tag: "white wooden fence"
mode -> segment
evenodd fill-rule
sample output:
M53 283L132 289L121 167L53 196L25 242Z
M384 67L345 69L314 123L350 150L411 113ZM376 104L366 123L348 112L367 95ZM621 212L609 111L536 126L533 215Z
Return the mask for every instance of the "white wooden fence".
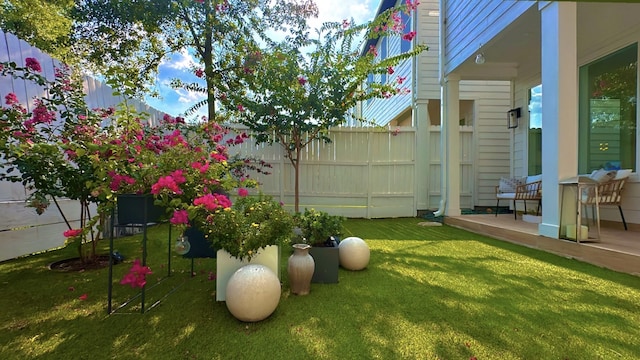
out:
M389 131L385 129L356 127L352 128L335 128L330 131L331 144L317 140L304 149L300 166L300 209L313 208L349 217L379 218L384 217L403 217L416 215L415 188L416 133L414 128L401 128L397 131ZM288 207L293 208L294 200L294 171L280 144L255 146L251 141L233 150L266 161L272 165L271 175L257 175L263 193L271 195L283 202Z

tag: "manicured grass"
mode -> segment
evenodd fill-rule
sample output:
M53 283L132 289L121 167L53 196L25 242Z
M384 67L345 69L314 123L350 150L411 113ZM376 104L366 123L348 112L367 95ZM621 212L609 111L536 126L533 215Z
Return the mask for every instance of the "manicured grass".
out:
M372 251L368 269L357 272L341 270L339 284L313 284L309 296L290 295L286 275L286 259L292 251L282 249L282 296L279 306L271 317L259 323L241 323L231 316L223 302L215 302L215 280L209 280L209 273L216 270L213 259L196 259L196 276L190 277L190 260L173 255L171 276L147 291L148 305L161 298L159 305L143 315L136 311L137 302L112 315L106 315L108 269L80 273L55 273L46 268L47 263L74 255L72 249L64 249L0 263L0 359L376 359L636 359L640 354L640 278L500 241L449 227L423 227L417 225L422 219L351 220L346 221L347 236L359 236L366 240ZM140 254L140 236L116 239L118 250L127 257L125 264L115 266L114 302L120 303L137 291L116 283ZM167 274L166 226L150 228L148 262L154 273L148 279L151 285ZM86 301L78 298L87 293Z

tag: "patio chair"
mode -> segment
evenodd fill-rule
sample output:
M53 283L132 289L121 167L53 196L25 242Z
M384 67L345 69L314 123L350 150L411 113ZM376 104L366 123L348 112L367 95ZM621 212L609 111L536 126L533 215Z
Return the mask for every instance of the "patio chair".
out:
M598 206L617 206L619 210L620 214L625 230L627 230L627 226L621 206L621 196L624 185L626 181L626 176L621 178L617 178L598 184L597 188L598 198ZM587 193L585 205L591 205L592 209L592 214L595 214L596 197L594 192L591 188Z
M495 214L498 215L499 205L500 200L512 200L514 207L514 219L517 219L516 203L518 200L522 200L524 204L524 211L527 212L527 201L537 201L538 203L536 214L539 215L542 195L542 184L541 175L535 175L522 178L502 178L500 181L500 185L495 187L497 203Z

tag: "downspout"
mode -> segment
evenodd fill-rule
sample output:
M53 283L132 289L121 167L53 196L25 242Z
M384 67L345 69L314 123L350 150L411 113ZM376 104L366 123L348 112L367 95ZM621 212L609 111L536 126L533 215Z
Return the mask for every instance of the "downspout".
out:
M446 109L445 105L444 82L444 29L444 12L444 4L445 0L439 0L439 43L438 47L439 53L438 57L439 67L440 99L441 99L440 106L441 127L440 140L440 168L441 174L440 197L441 197L438 210L433 214L436 218L444 215L446 208L446 200L448 191L447 184L447 173L446 168L447 161L445 141L446 141L446 128L444 121L444 117Z

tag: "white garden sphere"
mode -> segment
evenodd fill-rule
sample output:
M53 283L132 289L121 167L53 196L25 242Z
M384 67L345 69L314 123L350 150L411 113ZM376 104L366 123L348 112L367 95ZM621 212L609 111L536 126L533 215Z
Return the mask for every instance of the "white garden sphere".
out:
M339 244L339 255L340 265L346 269L357 271L366 268L370 259L370 249L364 240L358 237L349 237L342 240Z
M272 314L275 310L279 302L281 294L281 287L279 279L274 272L264 265L250 264L242 267L235 272L231 277L228 282L226 290L226 305L231 314L239 320L246 322L255 322L263 320Z

